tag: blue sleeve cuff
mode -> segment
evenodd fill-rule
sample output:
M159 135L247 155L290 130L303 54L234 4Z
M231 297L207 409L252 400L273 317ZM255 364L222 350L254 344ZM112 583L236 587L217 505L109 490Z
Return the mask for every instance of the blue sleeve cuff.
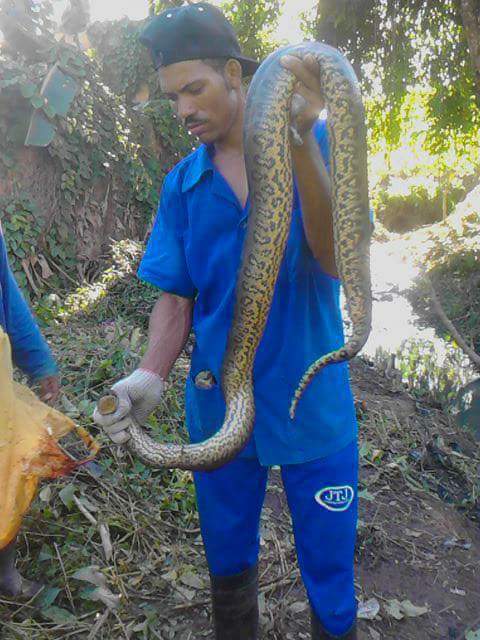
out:
M57 365L51 353L48 353L44 358L42 364L37 367L29 374L32 381L37 381L48 376L56 376L60 373Z
M58 374L58 368L54 358L46 342L41 335L37 326L28 336L26 340L18 340L15 335L10 334L11 338L13 361L33 382L47 376Z
M3 302L5 311L6 329L11 343L13 362L33 381L48 375L55 375L59 372L49 347L42 335L34 317L18 286L8 265L4 265L6 272L3 284Z
M195 289L189 287L181 286L171 278L153 273L147 269L140 267L137 272L137 277L142 281L152 285L160 289L165 292L180 296L182 297L191 298L195 297L196 293Z

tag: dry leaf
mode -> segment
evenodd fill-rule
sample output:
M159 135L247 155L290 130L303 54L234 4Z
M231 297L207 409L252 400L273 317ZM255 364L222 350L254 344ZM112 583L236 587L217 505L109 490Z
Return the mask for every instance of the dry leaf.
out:
M289 609L294 613L298 613L302 612L306 610L308 606L306 602L304 601L299 601L292 603L289 607Z
M88 598L94 601L101 601L110 609L115 609L119 607L120 603L120 596L112 593L107 584L107 579L100 571L98 566L88 566L78 570L73 574L73 578L95 585L97 588L92 591L88 596Z
M178 574L176 570L172 570L168 572L161 575L161 578L168 582L175 582L178 578Z
M98 566L93 566L84 567L79 569L73 574L73 578L78 580L87 582L92 584L98 587L107 587L107 580L105 576L100 571Z
M364 602L360 601L359 603L357 615L358 618L372 620L376 617L380 610L380 605L377 599L372 598Z
M205 586L205 584L201 577L193 573L189 572L184 574L180 576L180 581L188 587L191 587L195 589L203 589Z
M425 614L429 612L428 606L417 606L413 604L408 600L404 600L400 602L396 599L393 599L388 601L385 607L388 614L395 619L399 620L405 617L417 617Z
M392 617L398 620L404 619L404 614L402 613L399 601L397 599L393 599L386 602L385 608L386 612Z
M96 601L100 601L104 603L109 609L117 609L120 605L121 596L112 593L108 587L98 587L89 595L89 599Z
M407 617L417 617L425 614L429 612L429 606L417 606L413 604L408 600L403 600L400 604L402 610Z
M51 486L47 485L40 490L39 494L39 498L44 502L48 503L50 500L52 493Z
M53 272L50 267L45 257L41 254L39 254L38 257L38 261L40 265L41 269L42 277L43 279L47 279L51 277L53 274Z
M195 591L191 589L187 589L187 588L180 585L177 585L175 588L186 600L191 601L195 596Z

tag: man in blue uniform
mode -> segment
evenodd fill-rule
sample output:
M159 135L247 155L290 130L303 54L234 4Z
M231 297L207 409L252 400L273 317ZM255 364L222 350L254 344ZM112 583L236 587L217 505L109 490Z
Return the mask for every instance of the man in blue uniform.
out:
M253 374L256 412L253 437L237 458L217 471L194 473L202 534L211 576L214 625L217 640L252 640L258 638L257 571L260 514L264 498L269 466L280 465L293 523L298 561L312 609L312 638L356 638L356 608L353 577L353 564L357 502L356 422L346 363L324 369L308 387L292 422L287 409L299 379L313 360L343 344L342 321L339 306L339 284L334 257L328 169L328 143L325 122L317 120L322 107L315 60L286 57L282 62L297 78L296 91L303 97L305 107L296 121L304 143L292 149L296 184L291 230L265 332L256 356ZM94 416L115 442L125 442L128 413L142 423L162 397L164 382L193 328L196 341L186 388L186 416L191 442L200 442L213 434L222 424L225 407L220 385L221 369L233 311L235 287L249 211L249 202L242 141L245 96L242 79L253 73L259 64L242 56L234 31L219 10L205 2L170 9L153 19L141 36L158 68L161 86L187 128L204 143L170 172L164 183L156 222L138 273L140 278L164 290L151 315L148 347L138 369L113 386L120 399L120 409L111 417Z
M17 285L9 266L2 230L0 224L0 326L7 334L10 340L14 362L32 381L39 384L41 399L46 402L53 403L57 398L59 391L59 384L57 367L47 344L43 338L38 327ZM12 596L22 595L30 598L38 590L39 585L23 578L15 567L15 541L0 551L0 592Z

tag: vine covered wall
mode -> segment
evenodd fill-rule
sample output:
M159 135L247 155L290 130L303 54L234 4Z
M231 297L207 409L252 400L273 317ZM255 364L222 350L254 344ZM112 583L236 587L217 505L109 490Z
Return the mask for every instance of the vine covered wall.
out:
M20 283L32 295L93 278L114 239L144 237L156 208L159 190L166 171L192 147L191 139L178 127L168 103L159 96L155 74L136 36L142 24L129 21L91 25L82 35L59 33L51 19L50 2L33 3L4 0L0 4L0 27L4 35L0 56L0 216L13 268Z

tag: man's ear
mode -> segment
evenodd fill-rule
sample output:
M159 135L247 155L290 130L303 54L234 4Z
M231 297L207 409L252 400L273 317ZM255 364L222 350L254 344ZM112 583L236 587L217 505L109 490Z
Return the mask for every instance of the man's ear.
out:
M242 86L242 79L243 75L241 66L238 60L233 59L229 59L226 63L224 73L230 87L234 89L240 89Z

